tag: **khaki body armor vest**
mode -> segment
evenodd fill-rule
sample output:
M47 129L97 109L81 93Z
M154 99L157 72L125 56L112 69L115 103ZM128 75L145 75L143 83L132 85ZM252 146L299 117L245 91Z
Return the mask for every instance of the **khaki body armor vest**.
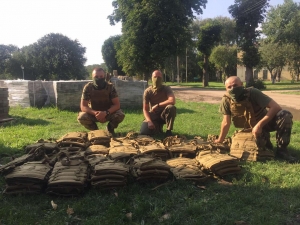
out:
M112 90L112 85L111 83L107 83L105 88L100 90L92 89L91 93L90 94L91 99L90 101L91 107L93 110L102 111L109 109L112 104L112 102L110 98L110 94Z
M245 94L246 98L244 100L236 102L231 99L230 95L226 93L224 96L229 101L231 114L232 121L235 127L238 128L253 128L259 120L260 120L266 115L267 111L265 108L261 108L258 104L251 103L250 98L251 88L247 88Z

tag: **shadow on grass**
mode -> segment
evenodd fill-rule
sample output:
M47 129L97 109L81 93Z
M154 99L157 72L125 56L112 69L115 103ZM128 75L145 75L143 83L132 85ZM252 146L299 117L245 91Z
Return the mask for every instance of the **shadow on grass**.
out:
M164 224L188 225L193 224L223 224L234 224L238 221L243 221L247 224L298 224L296 220L299 213L299 201L300 195L299 188L287 188L273 187L267 176L256 176L246 169L242 175L225 177L228 183L219 183L216 178L200 184L180 180L168 182L162 185L154 183L130 183L125 187L112 190L91 189L86 191L84 196L65 198L43 194L39 195L2 196L1 202L4 210L0 211L3 224L19 224L23 221L34 224L41 220L45 224L151 224L158 224L160 220ZM58 204L60 210L55 211L51 209L50 204L51 199ZM69 207L74 209L72 216L67 217L65 212ZM71 218L81 218L75 223L70 223ZM252 183L257 177L261 182ZM233 184L229 181L233 179L238 180ZM128 213L133 216L128 217Z
M24 117L16 116L13 117L14 120L8 121L10 122L1 123L0 127L5 127L18 125L25 124L30 126L37 125L46 125L50 124L50 122L42 119L32 119ZM47 118L50 119L52 118Z
M12 148L8 147L1 143L0 144L0 165L3 165L9 162L10 161L12 156L14 157L18 157L24 154L24 153L22 150L21 152L19 148Z

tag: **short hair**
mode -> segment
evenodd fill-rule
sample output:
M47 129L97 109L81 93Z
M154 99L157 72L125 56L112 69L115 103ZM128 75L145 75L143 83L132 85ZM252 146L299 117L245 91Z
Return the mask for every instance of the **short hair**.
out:
M105 70L103 68L99 67L96 67L92 70L95 71L103 71L105 74Z

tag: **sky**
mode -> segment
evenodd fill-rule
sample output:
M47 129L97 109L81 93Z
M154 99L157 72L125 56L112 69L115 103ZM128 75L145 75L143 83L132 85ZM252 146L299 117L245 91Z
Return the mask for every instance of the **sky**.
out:
M112 36L121 34L121 23L111 26L107 18L113 11L112 0L0 0L0 44L8 45L10 44L20 47L27 46L36 42L45 35L52 33L59 33L73 40L77 39L86 50L85 56L87 59L86 65L99 64L104 62L102 56L101 49L105 40ZM231 17L228 11L228 7L234 3L234 0L209 0L203 12L199 17L203 18L211 18L219 16L224 16ZM270 5L275 6L279 4L283 4L284 0L270 0Z

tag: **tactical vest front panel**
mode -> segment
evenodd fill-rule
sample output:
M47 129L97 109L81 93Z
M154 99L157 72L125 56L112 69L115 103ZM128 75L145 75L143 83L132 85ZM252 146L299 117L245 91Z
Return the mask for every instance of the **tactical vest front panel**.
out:
M112 84L107 83L105 88L100 90L93 89L90 94L91 100L90 99L91 107L92 109L98 111L104 111L108 109L109 109L112 104L112 102L110 98L110 94L112 90Z
M230 95L226 94L225 95L230 103L229 102L230 106L232 121L233 122L235 127L240 128L251 128L255 126L257 122L258 121L259 121L267 114L267 110L266 109L261 107L257 104L251 102L250 99L251 89L249 88L245 90L247 91L246 96L246 97L243 101L236 102L231 99Z

